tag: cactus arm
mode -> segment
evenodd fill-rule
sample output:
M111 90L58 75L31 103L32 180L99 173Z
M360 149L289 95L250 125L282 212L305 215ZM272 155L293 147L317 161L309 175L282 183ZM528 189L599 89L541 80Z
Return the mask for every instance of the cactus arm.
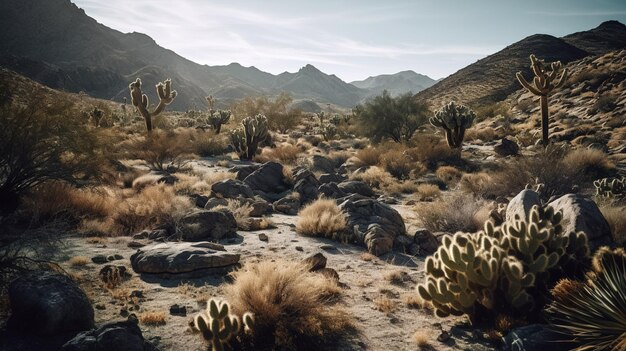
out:
M542 93L527 81L526 80L523 76L521 72L517 72L516 75L517 78L520 84L529 91L535 95L542 95Z

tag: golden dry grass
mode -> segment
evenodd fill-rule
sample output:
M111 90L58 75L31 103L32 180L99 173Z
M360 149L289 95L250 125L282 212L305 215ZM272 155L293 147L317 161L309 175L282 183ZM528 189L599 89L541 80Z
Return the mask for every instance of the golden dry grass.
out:
M390 284L399 285L403 284L404 280L404 272L403 272L399 270L392 270L394 271L387 272L385 273L383 277L384 277L385 281L389 282Z
M368 252L364 252L359 255L359 257L360 259L367 262L373 261L378 259L377 256L374 255Z
M420 347L424 347L429 346L430 342L430 336L429 332L421 330L417 330L412 334L411 339L412 341Z
M68 262L72 267L80 267L84 266L89 263L89 258L84 256L74 256L69 259Z
M350 180L355 180L362 181L366 183L371 187L381 189L388 187L388 186L397 182L391 174L383 169L376 166L372 166L362 172L354 173L350 175Z
M140 314L138 317L139 321L143 324L149 326L156 326L165 325L166 323L166 313L165 313L161 311L148 311L150 312L145 312Z
M397 309L397 302L385 296L381 296L373 300L375 308L375 309L384 313L389 314L393 312Z
M370 146L366 148L356 151L355 157L360 161L361 166L374 166L379 164L382 151L380 148Z
M404 303L408 308L413 309L425 309L430 308L430 303L422 298L419 294L415 293L406 293L401 296Z
M462 172L454 167L450 166L440 166L436 171L436 175L440 180L449 185L454 185L460 180L462 176Z
M287 143L284 143L274 148L263 148L261 154L256 156L255 159L256 162L264 163L269 161L273 161L285 164L295 165L303 151L300 147L292 145Z
M428 184L424 183L417 186L417 192L419 193L420 199L421 200L430 200L435 199L441 196L441 192L438 186L434 184Z
M236 173L232 172L224 171L216 171L218 172L214 172L208 173L204 175L202 180L207 183L207 184L212 185L215 183L228 179L235 179L236 177Z
M334 200L321 198L302 208L298 214L298 219L296 225L296 232L306 236L320 236L332 238L346 229L347 221L345 214L340 209Z
M432 202L423 202L419 203L415 206L415 210L423 225L428 229L435 232L440 231L453 233L459 231L474 232L482 227L478 225L476 215L485 205L485 201L464 193L455 193Z
M320 274L310 273L305 265L281 260L248 263L240 270L233 274L233 283L225 288L225 295L228 296L234 313L241 316L245 312L254 313L256 325L252 336L256 345L265 345L281 349L318 350L354 329L353 318L337 305L328 303L328 295L334 295L335 287L331 284L329 279Z
M477 195L482 195L486 186L490 182L490 178L489 174L482 172L478 173L467 173L463 174L459 182L459 188L463 191Z

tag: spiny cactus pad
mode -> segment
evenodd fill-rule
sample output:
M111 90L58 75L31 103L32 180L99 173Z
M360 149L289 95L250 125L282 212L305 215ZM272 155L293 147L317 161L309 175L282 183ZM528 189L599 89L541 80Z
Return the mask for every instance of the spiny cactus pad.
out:
M230 307L228 303L214 299L209 299L206 310L195 316L193 325L196 330L202 333L204 339L211 343L211 350L218 351L226 350L225 349L233 338L238 336L243 330L250 331L254 329L254 319L251 313L245 313L243 316L243 326L238 316L230 315Z
M448 145L452 148L460 148L463 141L466 129L471 127L476 116L472 110L463 105L458 105L454 102L450 102L437 112L436 112L434 117L430 118L429 121L433 126L444 129Z
M468 314L473 321L486 316L477 316L478 311L489 311L493 316L501 312L532 311L537 307L535 301L537 288L547 294L546 282L552 274L558 272L559 267L569 262L584 259L590 255L586 236L583 232L564 234L560 223L562 216L560 212L556 212L550 207L542 208L535 205L530 211L527 219L516 218L497 227L489 220L485 225L484 230L474 234L460 233L444 237L443 243L435 254L427 259L425 264L426 282L417 286L419 295L434 305L437 316L459 315Z

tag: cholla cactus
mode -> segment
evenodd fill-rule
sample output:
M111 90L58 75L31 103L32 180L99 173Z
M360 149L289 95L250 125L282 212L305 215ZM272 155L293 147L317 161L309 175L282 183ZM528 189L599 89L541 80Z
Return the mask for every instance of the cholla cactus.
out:
M247 117L241 122L241 126L231 132L231 142L235 149L239 155L240 159L247 160L251 160L256 153L259 144L267 139L269 134L268 129L268 119L263 115L260 114L253 117Z
M613 178L614 179L605 178L598 180L594 181L593 183L596 188L596 196L600 197L609 198L622 198L626 196L626 177L622 177L621 179Z
M212 95L210 95L206 97L207 102L208 106L208 107L210 114L213 114L214 110L213 108L214 108L215 99L214 98Z
M216 133L216 134L220 134L222 124L225 124L230 120L231 116L231 111L229 110L219 110L211 113L210 113L208 120L209 124L212 126Z
M222 351L229 345L232 339L237 337L242 331L242 325L238 317L230 314L230 306L225 302L214 299L210 299L207 304L207 309L195 316L193 325L196 330L202 333L204 339L211 343L211 350L216 351ZM245 330L249 331L254 329L254 319L251 314L247 313L243 316Z
M132 105L136 107L145 120L148 132L152 132L152 117L156 116L164 110L166 106L173 102L178 92L171 90L171 80L169 79L159 83L156 86L157 93L160 99L158 104L154 111L150 112L148 109L149 104L147 95L143 94L141 90L141 81L138 77L135 82L134 82L129 85Z
M472 126L475 116L474 111L463 105L458 105L453 102L450 102L437 112L436 112L434 117L430 118L429 121L435 127L443 128L445 132L448 145L452 148L461 148L466 129Z
M582 232L563 235L560 222L562 217L560 212L555 213L551 207L543 208L535 205L530 211L527 219L518 219L506 222L501 226L495 227L491 221L486 222L484 230L475 234L458 233L453 236L444 236L443 243L435 254L426 260L426 283L417 286L418 292L422 298L433 303L437 316L442 316L467 314L473 322L487 318L493 318L500 313L514 313L536 311L543 303L543 297L548 291L547 283L563 268L588 258L589 252L586 235ZM480 313L486 311L486 316Z
M91 119L95 126L95 127L99 127L101 121L104 116L104 111L96 107L94 107L92 111L90 111L89 115Z
M548 65L542 60L537 59L534 55L530 55L531 67L535 75L532 84L525 80L521 72L517 72L516 76L520 84L531 93L540 97L540 101L542 121L542 141L544 146L548 146L549 128L549 119L548 96L553 90L562 86L565 82L567 78L567 69L563 67L560 61L554 62ZM561 76L557 78L558 75L562 68Z
M329 141L333 139L336 136L337 132L337 127L333 124L328 124L321 128L321 133L325 141Z
M338 114L334 114L329 120L330 123L336 126L338 126L341 122L341 116Z

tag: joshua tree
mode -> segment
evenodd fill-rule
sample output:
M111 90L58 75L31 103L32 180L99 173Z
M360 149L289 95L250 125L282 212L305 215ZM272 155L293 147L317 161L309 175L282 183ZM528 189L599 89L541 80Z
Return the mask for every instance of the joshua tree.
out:
M221 110L215 111L211 110L208 120L211 125L214 129L216 134L220 134L222 124L226 124L230 119L231 115L231 111L229 110Z
M561 71L562 65L560 61L554 62L548 65L542 60L537 59L534 55L530 55L531 67L535 75L532 84L525 80L521 72L517 72L516 76L520 84L529 91L535 95L540 96L540 101L542 121L542 141L544 146L548 146L549 125L548 95L555 89L560 87L565 83L567 76L567 69L563 68L561 76L557 78L559 71Z
M209 111L211 115L213 113L214 109L215 100L213 96L211 95L210 95L206 97L207 102Z
M453 102L450 102L435 113L435 117L430 118L429 121L435 127L443 128L445 132L447 142L450 148L461 148L466 129L470 127L475 119L475 115L473 111L464 105L458 105Z
M138 77L135 82L131 83L129 86L132 104L137 108L146 121L146 125L148 132L152 132L152 117L156 116L162 112L168 104L169 105L175 98L178 92L174 91L171 91L171 79L166 80L157 84L156 88L160 101L154 111L148 111L148 98L141 90L141 81Z

